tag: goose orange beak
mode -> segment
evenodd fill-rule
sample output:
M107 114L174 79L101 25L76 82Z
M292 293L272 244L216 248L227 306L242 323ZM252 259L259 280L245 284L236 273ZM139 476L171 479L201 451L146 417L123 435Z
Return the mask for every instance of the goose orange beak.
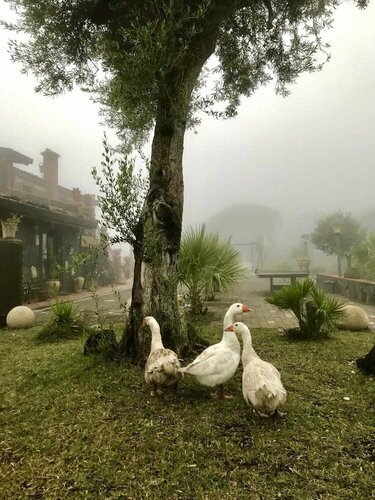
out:
M251 310L251 308L249 306L243 305L242 310L242 312L250 312Z
M227 327L223 330L226 331L234 332L233 325L231 325Z

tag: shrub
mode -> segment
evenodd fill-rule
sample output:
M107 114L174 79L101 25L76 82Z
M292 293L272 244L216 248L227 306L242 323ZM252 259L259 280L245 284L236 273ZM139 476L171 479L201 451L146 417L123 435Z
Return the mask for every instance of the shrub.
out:
M65 301L56 301L51 307L51 317L48 323L41 330L37 338L42 341L52 341L65 340L78 337L83 333L84 329L82 324L80 323L77 309L74 305L72 301Z
M341 317L343 313L343 304L341 304L335 299L326 294L324 290L317 288L314 282L310 278L284 287L265 299L269 303L283 310L290 310L296 318L299 324L299 328L298 333L300 337L307 338L316 338L326 336L336 328L336 323Z
M113 360L117 359L119 352L118 346L115 333L112 329L108 329L90 333L84 345L83 354L86 355L101 355L104 359L109 360Z
M203 298L208 295L214 298L214 294L219 291L226 291L232 286L245 276L245 268L241 265L239 260L240 256L239 252L233 248L229 240L221 242L217 233L206 234L205 227L203 224L196 229L190 228L182 237L179 259L179 281L187 288L187 300L190 304L190 311L195 314L201 313L203 309L202 304Z
M356 279L360 279L361 277L361 273L359 269L357 268L352 267L345 272L344 275L345 278Z

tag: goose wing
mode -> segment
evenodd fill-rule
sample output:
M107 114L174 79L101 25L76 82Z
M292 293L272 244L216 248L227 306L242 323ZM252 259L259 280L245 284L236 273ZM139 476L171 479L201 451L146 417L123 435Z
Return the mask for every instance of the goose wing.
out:
M185 373L200 377L221 373L226 370L226 367L233 364L233 357L236 355L232 351L221 344L216 344L211 346L204 351L191 363L187 367L180 369Z
M187 373L191 373L190 369L191 370L203 363L207 361L211 358L216 355L219 349L219 344L215 344L210 346L200 353L190 364L180 370Z
M282 384L278 370L271 364L260 359L259 359L248 364L243 371L243 394L246 401L256 406L260 404L264 405L266 401L273 400L275 404L280 404L284 402L286 398L286 391Z
M150 354L145 366L145 379L147 383L155 383L161 385L169 385L175 381L178 381L181 377L181 373L179 373L180 363L177 356L173 351L166 349L159 349Z

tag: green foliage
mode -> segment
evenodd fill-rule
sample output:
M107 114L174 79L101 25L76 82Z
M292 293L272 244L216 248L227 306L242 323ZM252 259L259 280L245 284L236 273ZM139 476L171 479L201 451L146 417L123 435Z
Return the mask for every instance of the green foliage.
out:
M317 223L315 230L311 235L311 240L317 248L330 255L337 254L338 250L338 238L333 229L335 223L339 223L341 226L341 231L339 244L340 248L340 254L351 257L354 247L360 244L365 238L365 230L361 227L360 223L349 214L344 214L340 212L337 212L330 215L320 218Z
M69 273L73 276L77 276L82 275L82 267L86 260L90 257L82 253L76 253L71 256L71 263L64 266L62 266L58 264L56 264L57 274L64 273L64 272Z
M83 353L84 355L101 356L104 360L111 361L118 359L118 346L114 330L110 329L106 330L94 331L90 333L84 345Z
M83 333L84 329L79 320L79 315L77 309L72 301L57 300L54 304L51 305L51 317L48 323L43 327L39 333L38 338L41 341L54 341L65 340L75 338Z
M48 257L46 261L46 276L48 280L51 280L58 279L61 273L64 272L64 268L57 263L57 261L56 257L54 253L51 253Z
M94 310L98 327L101 331L106 330L106 325L109 324L109 329L111 329L112 325L110 321L110 317L108 311L105 310L103 303L101 303L99 296L97 292L97 286L93 285L91 289L91 296L93 300L94 304Z
M71 267L70 265L71 272L73 276L81 276L83 273L83 265L88 258L88 256L83 253L78 252L78 253L73 254L71 258Z
M233 248L229 240L224 242L220 241L217 233L212 233L206 234L205 224L196 228L190 228L182 237L179 259L179 280L187 289L187 299L190 304L191 311L195 314L202 312L202 301L205 295L213 295L218 291L225 291L238 282L245 274L245 268L239 263L239 252Z
M167 0L143 0L139 2L90 2L79 0L74 2L21 0L9 0L19 16L14 26L3 22L4 27L28 35L21 40L13 41L10 46L13 59L22 63L24 72L32 71L39 80L37 90L48 95L55 95L78 86L83 90L92 92L103 106L111 123L121 132L132 131L134 141L143 140L153 124L163 102L177 90L185 94L195 87L190 104L190 111L201 109L216 116L229 117L235 115L242 95L249 96L261 85L275 79L277 92L286 95L288 84L295 82L299 73L319 69L328 58L327 49L321 38L321 31L330 27L337 0L289 2L214 2L207 0L192 2L171 2ZM216 64L202 72L203 65L216 49ZM214 79L212 91L207 95L203 84L206 75ZM224 102L224 109L213 109L216 102ZM362 8L368 3L363 0L357 0L357 5Z
M104 137L103 144L102 178L95 167L92 170L92 175L99 189L100 193L97 198L104 226L115 231L115 236L109 238L112 243L121 243L126 242L133 246L139 238L139 225L142 213L144 201L148 187L148 183L147 179L143 177L140 171L136 172L135 165L135 159L126 155L119 159Z
M357 267L358 275L355 277L375 281L375 233L370 233L364 241L360 244L355 247L353 251L357 263Z
M72 301L66 301L62 300L58 301L51 305L51 311L53 316L53 320L56 324L73 325L77 324L78 314L77 310Z
M318 338L327 335L335 329L336 322L340 319L343 313L343 305L333 298L327 295L325 291L316 287L315 283L310 278L302 281L298 281L291 285L283 287L281 290L275 292L270 296L264 299L269 303L278 307L279 309L291 311L299 322L299 336L302 338Z
M0 220L5 223L14 224L18 225L21 221L22 220L22 216L18 214L14 213L10 213L9 215L2 219Z

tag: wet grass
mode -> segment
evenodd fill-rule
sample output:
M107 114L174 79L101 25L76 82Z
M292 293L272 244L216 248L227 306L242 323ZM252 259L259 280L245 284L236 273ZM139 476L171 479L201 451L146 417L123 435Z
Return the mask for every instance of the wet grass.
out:
M41 344L36 341L38 329L23 332L0 331L1 382L0 421L0 499L41 498L211 499L366 499L374 495L375 449L375 381L357 371L353 359L369 351L374 342L374 333L337 333L329 340L317 342L287 340L272 330L253 330L253 340L259 354L279 367L288 395L285 417L278 421L257 419L242 401L240 369L228 387L236 397L230 401L212 400L208 391L187 377L181 382L177 400L153 399L144 383L142 368L125 365L109 364L82 355L83 339L70 340L63 343ZM220 328L205 326L203 332L212 342L220 338Z

